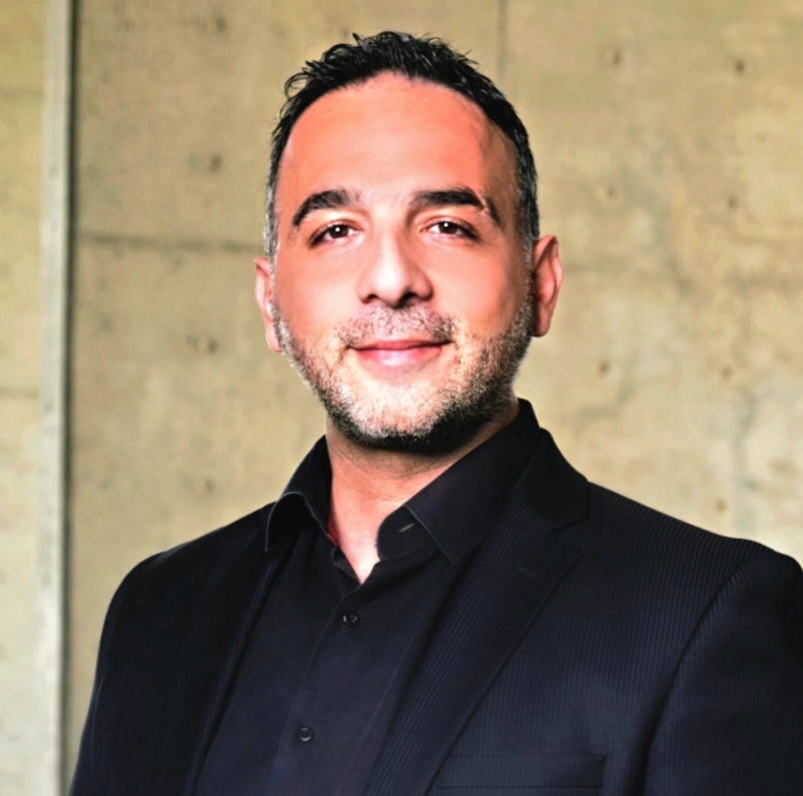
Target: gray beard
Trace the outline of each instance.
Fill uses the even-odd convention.
[[[412,429],[370,429],[356,416],[355,407],[360,397],[346,398],[339,382],[320,366],[320,359],[298,343],[276,305],[272,310],[280,346],[291,364],[320,400],[332,422],[346,438],[362,447],[380,450],[416,453],[420,455],[441,455],[460,448],[474,437],[480,429],[508,408],[513,397],[513,382],[530,342],[534,308],[532,301],[522,305],[508,329],[499,336],[485,340],[478,359],[466,383],[450,395],[427,421]],[[421,331],[434,341],[446,341],[452,337],[454,322],[418,307],[396,309],[377,307],[375,311],[344,325],[338,333],[339,340],[347,345],[401,331]]]

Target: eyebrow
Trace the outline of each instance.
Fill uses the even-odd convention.
[[[356,195],[349,191],[342,189],[330,189],[312,194],[305,199],[292,217],[292,228],[298,228],[306,216],[315,211],[323,209],[336,209],[351,203],[355,203],[357,199]]]
[[[488,214],[496,226],[502,226],[498,212],[490,197],[484,200],[473,190],[467,187],[456,187],[444,189],[419,191],[414,194],[413,206],[419,209],[443,206],[469,206]],[[357,193],[343,189],[330,189],[314,193],[305,199],[294,214],[291,221],[292,227],[297,229],[308,215],[317,210],[335,209],[360,202]]]
[[[473,190],[467,187],[459,187],[440,190],[429,190],[417,192],[414,198],[414,206],[421,208],[444,206],[469,206],[488,214],[497,227],[502,225],[496,207],[490,198],[483,199]]]

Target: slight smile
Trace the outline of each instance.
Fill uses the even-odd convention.
[[[449,341],[436,341],[424,339],[395,339],[371,341],[352,348],[358,356],[360,361],[385,368],[408,368],[427,363],[438,357]]]

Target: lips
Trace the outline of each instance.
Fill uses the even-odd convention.
[[[376,340],[361,343],[352,347],[361,361],[367,364],[387,368],[409,368],[421,365],[437,357],[448,341],[415,338],[409,339]]]
[[[363,351],[377,350],[382,351],[400,351],[424,347],[436,347],[444,345],[446,341],[423,339],[396,339],[392,340],[380,340],[363,343],[353,346],[356,350]]]

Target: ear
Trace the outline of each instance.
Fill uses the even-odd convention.
[[[269,348],[275,352],[281,352],[271,308],[273,289],[272,263],[268,258],[260,257],[254,260],[256,274],[255,291],[255,297],[261,313],[265,327],[266,340]]]
[[[534,246],[532,269],[532,288],[534,297],[535,313],[533,336],[539,337],[545,335],[549,330],[563,278],[563,271],[559,255],[558,241],[556,237],[549,235],[539,239]]]

